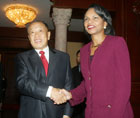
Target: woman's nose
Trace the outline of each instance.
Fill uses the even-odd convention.
[[[89,18],[88,23],[92,23],[94,21],[90,19]]]

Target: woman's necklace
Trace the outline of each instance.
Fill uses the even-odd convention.
[[[100,46],[102,44],[98,44],[96,45],[92,44],[91,47],[92,48],[96,48]]]
[[[94,46],[95,48],[100,46],[102,44],[98,44],[96,45],[92,45],[92,49]]]
[[[98,48],[101,44],[102,46],[102,43],[104,40],[106,36],[107,35],[104,35],[101,41],[99,42],[101,43],[97,42],[100,43],[95,45],[92,41],[91,49],[92,48]]]

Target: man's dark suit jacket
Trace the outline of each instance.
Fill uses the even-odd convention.
[[[78,86],[79,84],[80,86],[80,84],[83,79],[81,72],[79,70],[79,66],[76,66],[72,68],[72,71],[74,83],[74,88]]]
[[[75,89],[79,84],[80,86],[80,84],[83,79],[83,77],[81,71],[79,71],[79,66],[76,66],[72,68],[73,79],[74,87]],[[84,118],[84,113],[86,105],[85,104],[85,100],[84,102],[75,106],[74,105],[74,109],[73,113],[72,118]]]
[[[31,50],[17,55],[16,60],[16,81],[17,87],[21,94],[20,104],[19,117],[20,118],[62,118],[64,114],[70,116],[71,116],[72,112],[72,110],[68,102],[65,104],[59,105],[55,105],[53,101],[49,99],[51,98],[46,97],[46,93],[48,89],[49,86],[52,86],[56,88],[64,88],[68,90],[72,89],[72,75],[71,71],[69,58],[68,54],[67,54],[53,49],[49,49],[49,64],[48,73],[47,77],[46,77],[44,68],[41,60],[39,56],[35,50]]]

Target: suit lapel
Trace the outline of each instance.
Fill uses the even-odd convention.
[[[51,78],[50,76],[54,74],[50,74],[53,73],[55,65],[55,61],[56,63],[55,59],[56,61],[55,54],[56,53],[53,49],[49,48],[49,64],[48,71],[47,80],[48,82],[50,77]]]
[[[35,73],[33,74],[37,74],[37,78],[41,79],[43,81],[49,82],[51,77],[53,74],[52,73],[54,72],[55,66],[56,61],[55,54],[56,53],[53,49],[49,48],[49,63],[48,70],[47,79],[46,76],[45,71],[41,60],[36,51],[34,50],[31,51],[29,55],[29,60],[33,68]]]
[[[44,68],[41,60],[39,56],[35,50],[32,50],[29,54],[29,60],[31,64],[33,71],[36,76],[34,77],[38,77],[35,79],[41,79],[43,82],[45,80],[46,82],[46,77]]]

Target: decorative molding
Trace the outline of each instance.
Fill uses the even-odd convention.
[[[52,17],[55,24],[69,25],[70,20],[72,12],[72,9],[68,9],[58,8],[53,8],[53,12]]]

